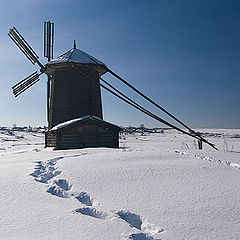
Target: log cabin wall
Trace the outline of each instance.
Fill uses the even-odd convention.
[[[114,128],[106,126],[107,125],[97,123],[92,121],[87,121],[89,122],[81,123],[80,125],[76,125],[65,129],[61,132],[61,149],[74,148],[97,147],[111,147],[115,148],[119,147],[118,132]]]
[[[52,135],[49,133],[47,141],[47,146],[53,146],[57,149],[85,148],[88,147],[100,147],[119,148],[119,128],[111,126],[107,124],[95,121],[89,120],[74,125],[66,127],[62,129],[55,131],[51,131],[55,134]],[[55,141],[55,143],[52,142]]]
[[[48,147],[56,147],[57,145],[57,133],[53,131],[47,131],[45,134],[45,146]]]

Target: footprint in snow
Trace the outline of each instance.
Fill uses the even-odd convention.
[[[134,240],[155,240],[153,237],[149,236],[148,236],[144,233],[139,233],[135,234],[131,234],[129,237],[129,239]]]
[[[69,198],[71,196],[68,192],[56,185],[52,186],[47,189],[47,192],[52,194],[53,195],[57,196],[58,197],[65,198]]]
[[[128,211],[118,211],[117,214],[120,218],[129,224],[130,226],[138,229],[141,230],[142,221],[139,215],[138,215],[134,213],[132,213]]]
[[[93,204],[93,202],[90,196],[90,195],[85,192],[81,192],[81,193],[74,196],[77,200],[83,204],[87,205],[88,206],[92,206]]]
[[[65,198],[69,198],[73,195],[68,191],[71,189],[72,185],[69,184],[67,180],[63,179],[57,179],[59,180],[54,180],[52,185],[47,189],[47,192],[58,197]]]
[[[58,157],[43,161],[37,161],[36,164],[37,164],[34,169],[35,169],[34,172],[29,175],[34,177],[36,181],[44,183],[48,183],[52,178],[57,176],[57,175],[61,174],[61,171],[58,171],[55,165],[57,161],[63,158],[64,157]]]
[[[161,233],[165,230],[157,228],[154,224],[150,224],[146,222],[143,221],[140,216],[134,213],[132,213],[128,211],[119,211],[114,213],[112,212],[107,213],[102,211],[99,211],[95,208],[89,207],[85,207],[83,208],[79,208],[74,211],[76,213],[80,213],[83,215],[89,216],[95,218],[103,220],[107,220],[105,219],[111,220],[116,219],[116,217],[121,219],[123,220],[131,226],[129,227],[135,228],[138,230],[143,231],[139,233],[134,233],[129,236],[129,239],[136,240],[157,240],[150,235],[154,235],[153,236],[156,234]]]
[[[104,212],[96,210],[95,208],[83,207],[85,208],[79,208],[74,211],[82,214],[96,218],[105,219],[106,219],[107,216],[111,215],[115,215],[115,217],[117,217],[123,220],[129,224],[130,226],[139,230],[141,230],[142,221],[139,215],[132,213],[128,211],[119,211],[115,213],[111,214],[111,213],[108,214]]]
[[[59,180],[54,180],[54,183],[61,188],[66,191],[70,190],[72,186],[72,185],[69,184],[67,180],[63,179],[57,179]]]
[[[100,211],[99,211],[94,208],[85,207],[83,208],[79,208],[75,210],[75,212],[80,213],[84,215],[90,216],[98,219],[104,219],[102,220],[106,219],[107,215],[107,213]]]
[[[132,227],[142,231],[146,233],[151,234],[153,235],[158,233],[162,233],[164,230],[157,227],[156,225],[148,223],[147,221],[143,221],[140,215],[135,214],[128,211],[118,211],[117,214],[120,218],[126,222]]]
[[[58,197],[64,198],[68,198],[72,197],[76,198],[79,202],[87,206],[93,206],[93,200],[88,193],[85,192],[75,193],[70,192],[72,185],[69,184],[67,180],[63,179],[56,179],[58,180],[54,180],[50,187],[47,190],[47,192]]]

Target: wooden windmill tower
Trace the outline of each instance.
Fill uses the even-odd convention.
[[[15,27],[11,28],[8,34],[11,38],[25,55],[33,64],[37,63],[40,67],[40,73],[35,72],[18,83],[13,86],[13,92],[16,97],[40,80],[39,76],[44,73],[46,74],[48,79],[47,84],[47,107],[48,129],[45,138],[45,145],[59,149],[63,149],[89,147],[119,147],[118,134],[121,129],[117,126],[103,120],[101,95],[100,86],[89,80],[89,77],[98,83],[100,76],[107,72],[107,68],[105,64],[88,54],[76,48],[75,40],[72,49],[53,60],[53,42],[54,24],[50,22],[44,22],[44,57],[48,58],[48,63],[44,65],[40,63],[39,58],[35,52],[25,40]]]
[[[51,128],[60,123],[83,116],[90,115],[103,119],[100,86],[92,82],[79,72],[80,70],[95,80],[93,81],[99,82],[99,77],[104,74],[107,70],[106,66],[100,61],[86,53],[76,48],[75,40],[74,45],[72,49],[63,54],[57,58],[48,62],[46,66],[46,73],[52,76],[51,83],[51,93],[49,115],[49,127]]]

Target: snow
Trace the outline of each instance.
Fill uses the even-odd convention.
[[[99,64],[101,65],[105,65],[105,64],[92,56],[86,53],[85,52],[78,49],[75,49],[73,48],[55,59],[52,60],[48,62],[48,65],[53,64],[67,62],[72,62],[86,64],[95,64],[95,65]]]
[[[84,116],[80,118],[70,120],[59,124],[50,129],[49,131],[53,131],[58,130],[62,128],[64,128],[68,126],[72,125],[76,123],[86,119],[90,117],[90,115],[86,115],[88,116]]]
[[[94,148],[55,151],[50,148],[44,148],[44,134],[31,132],[0,130],[0,176],[1,182],[0,189],[1,193],[0,198],[0,239],[99,239],[110,240],[115,239],[152,240],[209,239],[224,240],[228,239],[235,240],[240,239],[240,208],[239,204],[240,194],[239,188],[240,172],[240,130],[213,129],[207,130],[199,130],[206,133],[206,138],[215,144],[221,150],[217,151],[204,144],[202,150],[196,150],[196,142],[191,138],[172,130],[167,130],[163,133],[147,134],[126,134],[121,136],[120,143],[120,149]]]
[[[50,129],[49,131],[53,131],[57,130],[70,126],[74,124],[82,121],[88,119],[94,119],[102,122],[112,126],[114,127],[121,128],[119,127],[118,126],[105,121],[102,119],[96,116],[88,115],[85,116],[83,116],[79,118],[70,120],[59,124]]]

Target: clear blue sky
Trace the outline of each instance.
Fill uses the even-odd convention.
[[[0,126],[11,126],[14,122],[18,125],[46,125],[46,78],[43,76],[40,82],[16,99],[12,95],[11,86],[39,68],[30,63],[9,38],[7,34],[9,28],[16,26],[21,33],[40,56],[42,62],[46,63],[42,56],[43,21],[53,21],[55,25],[55,57],[72,48],[73,39],[77,40],[77,48],[87,52],[102,61],[111,69],[116,72],[190,126],[196,128],[240,128],[240,14],[240,1],[206,0],[130,0],[115,1],[111,0],[70,0],[66,1],[58,0],[0,0],[0,72],[1,76],[0,99]],[[109,94],[103,91],[104,118],[113,123],[124,126],[145,124],[147,126],[163,126],[154,120],[150,119]],[[135,95],[130,90],[126,92],[162,117],[166,116]],[[112,83],[116,81],[106,74],[106,78]]]

